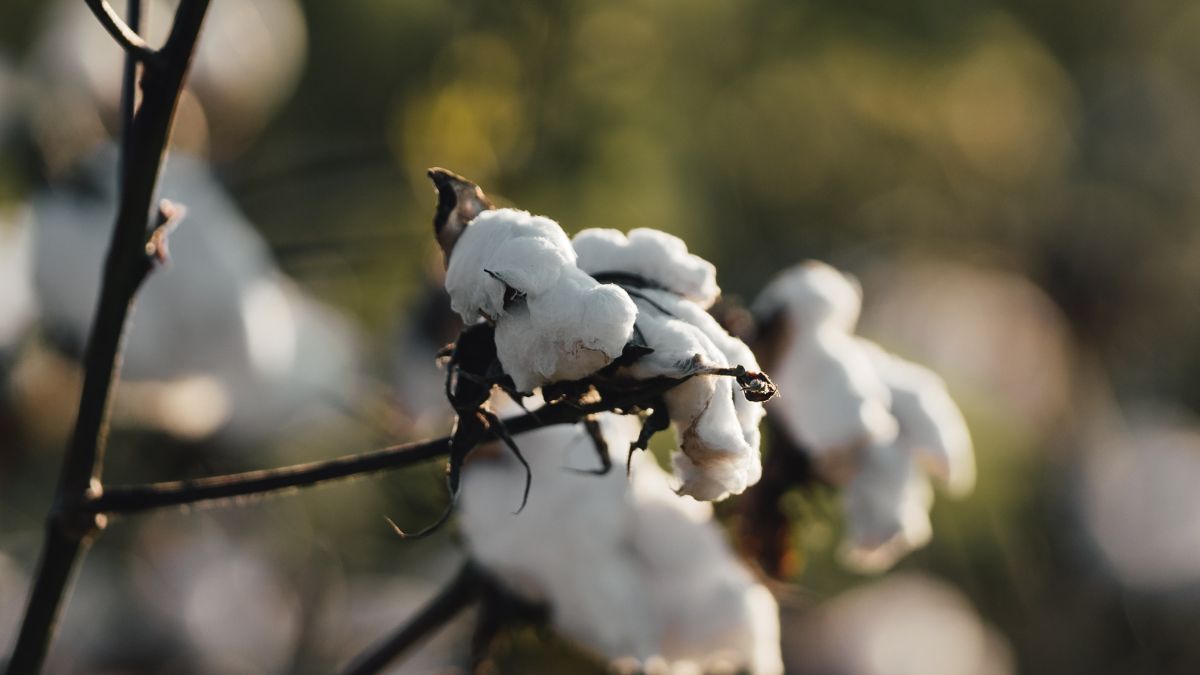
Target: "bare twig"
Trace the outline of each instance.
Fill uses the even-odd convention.
[[[84,358],[84,382],[73,435],[64,458],[53,507],[47,518],[45,541],[26,612],[8,668],[9,675],[32,675],[41,671],[58,615],[75,569],[97,531],[104,527],[104,516],[86,509],[101,470],[106,434],[110,393],[116,378],[119,350],[132,301],[146,274],[145,259],[146,229],[166,143],[181,89],[207,8],[209,0],[181,0],[167,41],[161,51],[147,53],[148,47],[105,3],[99,3],[99,19],[127,50],[122,115],[131,113],[136,69],[129,61],[139,59],[149,63],[152,56],[156,66],[145,70],[142,82],[142,105],[124,120],[120,181],[120,202],[104,270],[100,294]],[[139,3],[131,4],[136,17]],[[87,2],[96,12],[96,2]]]
[[[184,481],[177,481],[135,486],[105,488],[86,502],[85,509],[92,514],[126,514],[166,507],[211,502],[243,503],[247,500],[276,493],[408,466],[447,455],[450,450],[450,436],[437,439],[389,447],[372,452],[294,466]],[[512,436],[548,426],[576,423],[595,413],[610,410],[631,410],[657,399],[662,393],[688,379],[658,378],[641,382],[621,395],[614,395],[595,403],[580,406],[568,401],[553,402],[535,411],[503,420],[502,426]],[[499,424],[489,429],[489,439],[499,439]]]
[[[370,675],[381,672],[390,663],[442,626],[479,599],[487,582],[484,576],[473,563],[466,562],[452,582],[395,633],[370,648],[358,657],[343,671],[344,675]]]
[[[156,51],[138,34],[136,24],[132,26],[126,23],[115,11],[106,0],[85,0],[85,4],[89,7],[100,23],[119,45],[134,59],[157,66],[161,65]],[[136,10],[130,13],[136,16]]]

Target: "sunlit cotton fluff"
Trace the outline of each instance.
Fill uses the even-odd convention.
[[[940,377],[923,367],[888,353],[873,343],[860,339],[861,344],[891,392],[891,412],[897,420],[899,432],[894,442],[888,445],[867,447],[860,457],[858,471],[843,493],[847,538],[843,551],[843,559],[849,566],[868,572],[886,570],[905,554],[927,544],[933,534],[928,516],[934,497],[926,472],[940,480],[953,496],[963,496],[974,488],[975,468],[971,438],[961,412],[950,396]]]
[[[627,235],[613,229],[582,230],[573,240],[580,268],[590,273],[627,275],[662,289],[639,287],[628,291],[638,306],[637,335],[652,351],[623,371],[639,380],[662,376],[678,378],[692,374],[698,366],[743,366],[749,370],[759,370],[754,355],[742,341],[731,336],[704,310],[719,296],[714,265],[688,252],[684,241],[659,230],[634,229]],[[672,458],[681,493],[702,500],[717,500],[742,492],[761,478],[759,424],[764,413],[761,405],[747,400],[731,377],[702,375],[693,377],[663,395],[682,450]]]
[[[982,619],[964,594],[952,586],[931,577],[901,572],[839,594],[785,625],[785,632],[788,636],[786,659],[789,673],[797,675],[1010,675],[1016,671],[1011,649],[1002,635]]]
[[[528,600],[549,605],[552,624],[561,635],[607,661],[644,664],[648,672],[688,673],[745,671],[764,675],[782,672],[777,605],[770,594],[736,559],[712,518],[711,505],[678,498],[669,487],[669,478],[647,453],[634,454],[629,479],[621,467],[639,428],[636,418],[604,414],[600,422],[615,468],[603,477],[578,473],[600,466],[593,441],[580,427],[552,427],[521,435],[517,440],[535,475],[527,507],[517,516],[510,512],[519,505],[525,471],[507,451],[482,449],[465,466],[459,515],[465,542],[473,557],[515,593]]]
[[[758,426],[763,413],[761,405],[748,401],[731,376],[696,375],[668,391],[663,397],[678,438],[680,452],[673,456],[673,465],[680,484],[678,493],[713,502],[741,492],[761,478]],[[678,378],[692,374],[698,366],[741,365],[752,371],[758,368],[752,353],[741,341],[728,335],[713,318],[698,305],[680,296],[664,291],[644,290],[636,294],[639,311],[637,327],[646,344],[654,350],[624,370],[638,380],[662,376]]]
[[[645,228],[632,229],[627,235],[617,230],[596,228],[581,231],[572,240],[580,268],[592,275],[615,272],[635,275],[707,308],[711,306],[721,294],[716,281],[716,269],[710,262],[689,253],[685,242],[676,236],[657,230]]]
[[[773,368],[773,376],[781,386],[781,394],[769,405],[786,431],[809,452],[826,478],[842,484],[852,473],[856,454],[864,448],[889,444],[896,439],[897,422],[890,412],[891,394],[861,343],[852,334],[861,306],[861,291],[853,280],[826,264],[810,261],[789,269],[772,281],[755,302],[754,313],[763,319],[778,318],[786,335],[786,343]]]
[[[952,496],[964,496],[974,488],[976,473],[972,440],[963,414],[950,395],[942,378],[927,368],[889,353],[870,341],[860,340],[891,392],[891,412],[900,425],[896,444],[918,461],[923,469],[943,484]]]
[[[482,316],[495,322],[497,355],[506,373],[511,376],[518,390],[526,393],[547,382],[581,379],[595,372],[620,355],[631,334],[638,310],[624,291],[617,286],[599,283],[576,266],[576,255],[560,226],[551,219],[512,209],[485,210],[464,230],[450,257],[445,283],[453,308],[468,323]]]

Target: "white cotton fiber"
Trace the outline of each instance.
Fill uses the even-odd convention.
[[[473,322],[481,315],[496,323],[496,344],[500,362],[519,390],[527,393],[544,383],[585,377],[618,357],[631,336],[637,310],[627,295],[617,286],[601,284],[575,266],[575,253],[562,229],[553,220],[512,209],[499,209],[484,212],[470,223],[456,244],[447,269],[446,284],[453,308],[467,322]]]
[[[850,566],[864,572],[878,572],[891,567],[900,557],[928,543],[932,534],[929,513],[932,503],[932,492],[927,478],[917,466],[911,454],[898,445],[870,448],[865,452],[860,470],[843,492],[842,497],[847,535],[842,553],[843,561]]]
[[[866,349],[850,333],[859,311],[860,297],[855,285],[838,271],[824,264],[809,262],[787,271],[768,286],[756,303],[756,311],[769,314],[781,312],[788,340],[774,368],[773,376],[780,385],[780,394],[768,405],[786,431],[810,453],[828,479],[844,483],[859,451],[870,446],[891,444],[897,433],[897,423],[889,411],[891,393],[880,377]]]
[[[596,229],[581,230],[571,241],[578,256],[578,267],[591,275],[616,272],[637,275],[708,309],[721,294],[716,282],[716,268],[707,261],[688,252],[685,242],[680,238],[655,229],[640,228],[632,230],[626,235],[616,229]]]
[[[770,593],[757,582],[732,553],[712,518],[711,505],[678,498],[670,488],[668,477],[646,452],[633,455],[630,478],[622,470],[627,450],[640,429],[636,418],[606,414],[599,419],[614,469],[604,476],[577,473],[600,465],[592,440],[579,425],[552,427],[516,437],[533,469],[533,481],[527,508],[513,515],[523,488],[525,472],[505,448],[484,448],[465,466],[459,514],[464,540],[471,555],[517,595],[549,605],[553,628],[567,639],[611,662],[630,661],[639,664],[660,664],[670,673],[710,672],[719,664],[761,675],[781,674],[778,608]]]
[[[848,334],[855,330],[861,309],[862,294],[860,285],[857,280],[822,262],[810,260],[792,267],[777,275],[759,295],[752,308],[756,316],[765,317],[780,311],[785,312],[794,326],[811,328],[821,324],[835,327]]]
[[[703,375],[694,377],[668,391],[664,398],[679,441],[681,453],[674,456],[673,462],[680,484],[679,493],[703,500],[720,500],[731,494],[739,494],[761,478],[758,424],[761,418],[761,406],[748,402],[732,376]],[[640,380],[658,376],[679,377],[689,374],[696,366],[693,357],[699,356],[707,366],[743,365],[752,370],[758,366],[744,344],[728,335],[698,304],[664,291],[642,290],[635,295],[639,310],[638,329],[646,344],[654,350],[627,368],[627,372]]]
[[[931,535],[929,512],[933,496],[926,472],[939,479],[954,496],[970,492],[976,477],[971,438],[962,414],[936,373],[888,353],[872,342],[851,334],[858,315],[862,295],[854,280],[821,263],[807,263],[783,273],[761,295],[755,306],[759,317],[780,317],[786,338],[773,373],[782,393],[769,406],[780,425],[811,457],[824,477],[845,487],[842,495],[847,534],[842,557],[848,565],[864,571],[879,571],[891,566],[898,558],[927,543]]]
[[[949,394],[942,379],[929,369],[886,352],[873,343],[862,339],[880,375],[891,390],[892,401],[891,412],[900,424],[897,442],[932,475],[940,480],[954,497],[965,495],[974,488],[975,468],[972,440],[963,415]]]

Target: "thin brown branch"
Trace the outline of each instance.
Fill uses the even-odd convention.
[[[26,612],[7,671],[11,675],[34,675],[41,671],[61,608],[72,578],[95,533],[105,525],[103,516],[85,509],[101,470],[106,436],[110,393],[115,382],[123,334],[134,296],[145,277],[145,241],[151,206],[176,105],[207,8],[209,0],[181,0],[167,42],[159,53],[150,52],[157,67],[145,69],[142,84],[143,102],[124,127],[120,173],[120,202],[101,282],[100,296],[83,360],[84,380],[75,427],[62,466],[53,506],[47,520],[45,541]],[[97,15],[108,30],[128,49],[122,102],[133,102],[136,70],[131,60],[150,62],[144,42],[103,2]],[[87,0],[95,13],[97,3]]]
[[[358,657],[343,671],[343,675],[372,675],[380,672],[396,659],[436,631],[461,612],[479,599],[488,581],[473,563],[466,562],[454,579],[411,619],[402,626],[397,632],[374,645]]]
[[[121,18],[106,0],[85,0],[85,4],[89,7],[99,22],[113,38],[130,56],[139,61],[157,66],[161,65],[158,54],[138,33],[136,28],[129,25]]]
[[[241,503],[276,493],[413,465],[447,455],[450,449],[450,437],[393,446],[371,452],[293,466],[190,480],[130,486],[105,487],[103,492],[90,498],[85,508],[94,514],[126,514],[166,507],[211,502]],[[662,378],[645,382],[621,395],[612,396],[608,400],[582,406],[563,401],[551,403],[535,411],[503,420],[503,427],[509,434],[514,435],[553,425],[577,423],[591,414],[605,410],[629,410],[656,398],[669,389],[684,381]],[[489,438],[498,439],[498,427],[489,430]]]

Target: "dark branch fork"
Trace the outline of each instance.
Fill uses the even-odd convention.
[[[84,379],[74,430],[63,461],[54,503],[46,521],[45,538],[27,608],[7,670],[12,675],[31,675],[41,671],[63,600],[79,562],[89,547],[93,536],[106,524],[103,516],[86,507],[98,490],[105,443],[110,394],[116,377],[125,326],[135,295],[152,267],[147,251],[150,212],[176,106],[208,5],[208,0],[180,0],[169,36],[161,49],[153,50],[138,35],[140,1],[130,1],[131,25],[124,23],[104,0],[86,0],[89,7],[127,53],[122,96],[122,146],[119,176],[119,206],[101,282],[101,289],[83,361]],[[144,64],[141,105],[134,110],[137,65]],[[165,228],[155,237],[153,258],[161,260],[165,253]],[[168,213],[158,223],[165,226],[171,219]]]

